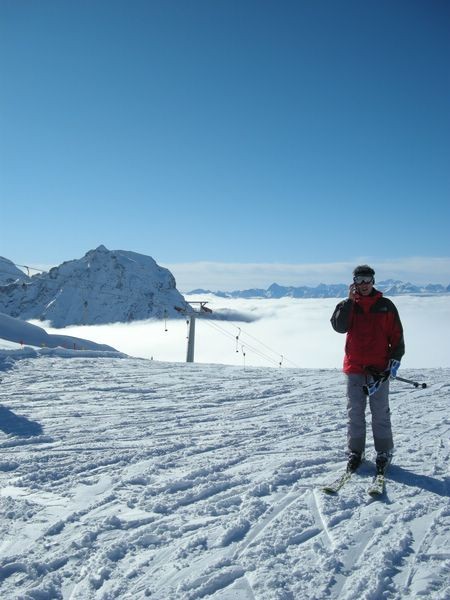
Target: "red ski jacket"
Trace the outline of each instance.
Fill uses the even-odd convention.
[[[401,360],[405,350],[403,334],[403,329],[397,309],[391,300],[387,299],[378,290],[374,289],[369,296],[357,295],[355,301],[348,298],[337,305],[331,319],[331,323],[334,330],[340,333],[347,333],[343,369],[345,373],[365,374],[367,367],[374,367],[381,371],[386,370],[390,359]]]

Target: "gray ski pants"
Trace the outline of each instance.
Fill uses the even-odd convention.
[[[347,428],[348,451],[364,452],[366,443],[366,411],[367,397],[362,388],[371,380],[370,376],[355,374],[347,374],[347,413],[348,417]],[[377,452],[384,451],[391,451],[394,445],[392,433],[389,403],[389,380],[381,385],[378,391],[369,397],[369,402],[372,420],[372,430],[375,448]]]

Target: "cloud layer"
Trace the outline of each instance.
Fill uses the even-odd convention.
[[[196,362],[277,367],[281,361],[284,367],[318,368],[341,368],[344,348],[345,336],[333,332],[330,323],[330,317],[337,301],[330,299],[232,300],[210,296],[208,305],[214,310],[228,308],[253,315],[259,319],[249,323],[207,321],[197,320],[195,352]],[[450,367],[450,352],[448,337],[441,333],[450,329],[450,295],[433,297],[404,296],[395,298],[395,303],[399,309],[405,331],[406,353],[401,368]],[[150,321],[87,327],[70,327],[65,329],[64,333],[110,345],[129,355],[163,361],[183,362],[186,358],[187,334],[187,325],[184,319],[173,321]]]

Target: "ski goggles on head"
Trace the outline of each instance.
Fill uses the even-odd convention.
[[[354,283],[358,285],[365,283],[367,284],[372,283],[374,282],[373,276],[369,275],[358,275],[353,278]]]

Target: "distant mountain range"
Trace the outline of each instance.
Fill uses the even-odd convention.
[[[33,319],[48,321],[55,327],[132,321],[150,318],[180,317],[179,309],[190,309],[182,295],[176,288],[175,279],[170,271],[160,266],[150,257],[132,252],[119,250],[111,251],[102,245],[86,253],[83,258],[65,262],[47,272],[29,277],[19,269],[8,259],[0,258],[0,313],[26,320]]]
[[[286,297],[299,298],[345,298],[348,294],[348,284],[321,284],[315,287],[302,286],[298,287],[290,286],[282,286],[274,283],[266,289],[249,289],[229,292],[223,291],[213,291],[202,289],[196,289],[189,292],[188,295],[207,294],[211,294],[225,298],[282,298]],[[413,294],[426,295],[445,294],[450,292],[450,284],[446,287],[440,284],[429,284],[424,286],[420,286],[396,280],[385,280],[375,284],[376,288],[388,296],[409,295]]]

